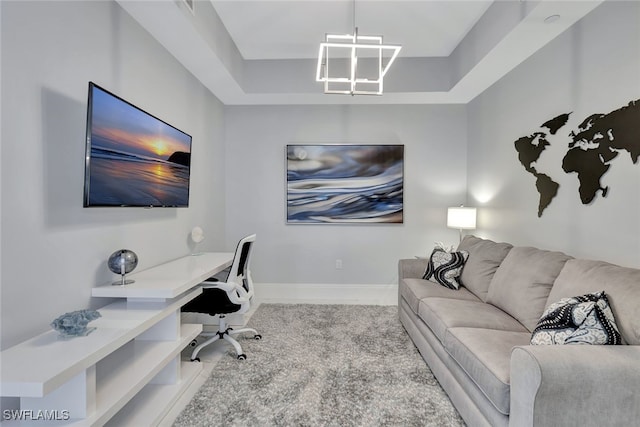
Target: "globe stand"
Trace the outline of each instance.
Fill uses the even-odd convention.
[[[121,279],[122,280],[113,282],[112,285],[120,285],[122,286],[133,283],[136,281],[132,279],[126,279],[126,265],[124,257],[123,256],[120,260],[121,269],[120,273],[121,275]]]
[[[132,279],[125,279],[126,274],[122,274],[121,279],[121,280],[112,282],[112,285],[118,285],[122,286],[134,283],[136,281]]]

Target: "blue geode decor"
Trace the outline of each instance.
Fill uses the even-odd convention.
[[[95,327],[87,328],[88,323],[91,321],[101,317],[101,314],[95,310],[79,310],[66,313],[57,318],[50,324],[54,330],[58,331],[63,336],[67,337],[80,336],[84,336],[96,329]]]

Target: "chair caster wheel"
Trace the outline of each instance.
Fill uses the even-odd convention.
[[[196,358],[191,359],[192,362],[201,362],[200,358],[196,357]]]
[[[195,339],[191,341],[189,345],[191,346],[189,347],[195,347],[197,344],[197,340]]]
[[[246,355],[244,354],[239,354],[237,357],[238,360],[246,360]]]
[[[254,337],[254,339],[259,340],[263,339],[261,338],[263,337],[259,334],[256,334]]]

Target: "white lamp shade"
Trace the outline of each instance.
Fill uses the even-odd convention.
[[[449,207],[447,215],[447,227],[451,228],[462,229],[476,229],[476,208],[470,207]]]

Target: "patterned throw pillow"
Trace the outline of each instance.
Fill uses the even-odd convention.
[[[621,337],[606,295],[603,291],[570,298],[565,298],[551,305],[546,309],[532,334],[531,345],[564,344],[621,344]]]
[[[467,251],[448,252],[436,246],[431,255],[430,259],[422,279],[430,280],[432,276],[436,282],[448,288],[457,290],[460,286],[459,277],[466,261],[469,255]]]

